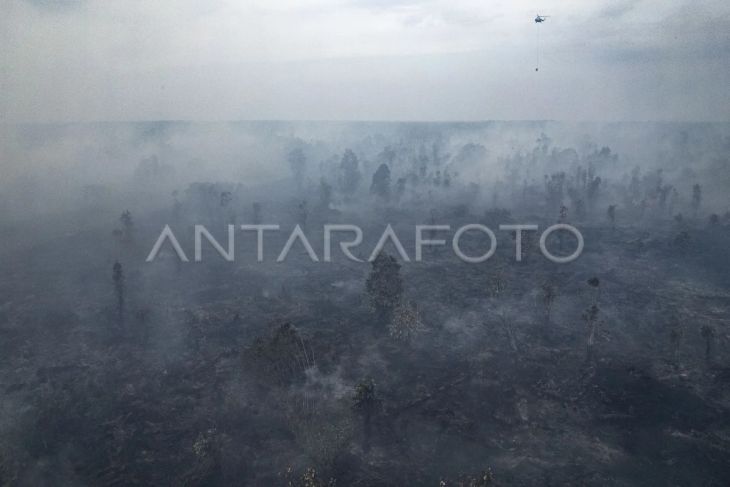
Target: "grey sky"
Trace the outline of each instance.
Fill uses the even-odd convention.
[[[730,120],[730,4],[725,0],[699,1],[675,0],[572,0],[533,2],[518,0],[247,0],[240,2],[216,0],[4,0],[0,20],[0,121],[154,120],[159,119],[220,120],[249,119],[430,120],[529,119],[594,120]],[[552,16],[540,27],[532,21],[537,11]],[[534,71],[540,29],[540,72]]]

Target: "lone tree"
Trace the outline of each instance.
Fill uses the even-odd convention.
[[[328,183],[326,179],[321,178],[319,188],[319,206],[322,211],[326,211],[330,209],[330,207],[332,200],[332,186]]]
[[[299,147],[290,151],[287,157],[293,177],[297,186],[298,191],[302,189],[303,181],[306,168],[306,157],[301,147]]]
[[[702,189],[700,184],[693,184],[692,204],[692,208],[694,217],[696,218],[701,204],[702,198]]]
[[[561,205],[559,210],[559,214],[558,223],[565,223],[567,222],[568,214],[568,209],[565,205]]]
[[[542,298],[544,309],[545,323],[549,325],[551,318],[551,313],[557,294],[556,287],[552,284],[547,282],[542,285],[542,289],[543,293]]]
[[[559,212],[559,216],[558,221],[559,224],[563,224],[567,223],[568,219],[568,209],[565,205],[561,205]],[[559,248],[562,252],[564,245],[564,232],[560,232],[558,235],[558,242]]]
[[[236,219],[236,215],[235,211],[232,207],[233,198],[233,194],[229,191],[223,191],[220,195],[220,207],[228,224],[234,224]]]
[[[125,210],[120,217],[120,221],[122,224],[122,235],[123,239],[127,241],[131,241],[133,236],[133,231],[134,227],[131,213],[129,210]]]
[[[592,304],[583,314],[582,317],[587,326],[589,333],[587,344],[586,362],[590,364],[594,361],[594,352],[595,339],[598,323],[599,308],[596,304]]]
[[[714,347],[715,329],[710,325],[703,325],[701,328],[701,335],[705,341],[705,359],[708,364],[712,361]]]
[[[178,190],[173,190],[172,193],[173,202],[172,211],[172,215],[174,223],[179,223],[182,211],[183,206],[178,197],[179,195]]]
[[[115,293],[117,298],[117,312],[120,325],[124,320],[125,287],[125,281],[122,266],[118,261],[113,266],[112,281],[113,279]]]
[[[357,157],[352,150],[347,149],[344,154],[340,163],[340,188],[344,195],[353,195],[356,191],[359,185],[361,178],[361,174],[359,170],[359,162]]]
[[[386,200],[390,199],[391,186],[390,188],[391,180],[391,171],[386,163],[381,164],[373,175],[370,189],[370,193],[378,196]]]
[[[600,177],[596,176],[597,177],[592,178],[588,184],[586,193],[588,205],[588,210],[592,211],[598,198],[599,190],[602,181]]]
[[[497,298],[503,295],[507,289],[507,274],[503,266],[496,267],[492,274],[487,275],[487,292],[490,297]]]
[[[613,230],[614,228],[615,230],[616,214],[615,216],[616,205],[609,205],[607,211],[607,216]]]
[[[232,201],[233,197],[231,192],[229,191],[224,191],[220,193],[220,207],[224,208],[229,206]]]
[[[599,278],[595,276],[587,280],[587,284],[591,287],[595,289],[594,295],[593,298],[593,304],[597,306],[600,295],[600,280]]]
[[[677,249],[680,254],[686,254],[690,249],[692,242],[689,232],[685,230],[680,232],[672,239],[671,244],[673,247]]]
[[[258,202],[253,202],[252,207],[252,218],[253,224],[261,224],[262,220],[262,208],[260,203]]]
[[[306,228],[308,216],[308,205],[306,200],[302,200],[297,206],[297,219],[303,228]]]
[[[711,228],[715,228],[719,225],[720,221],[720,218],[718,214],[714,213],[709,216],[708,223]]]
[[[402,177],[397,179],[395,189],[395,196],[396,200],[400,200],[405,195],[407,179],[404,177]]]
[[[371,264],[371,271],[366,282],[366,290],[369,297],[371,309],[376,313],[379,323],[382,325],[389,323],[393,315],[393,312],[400,302],[403,292],[403,283],[400,274],[400,265],[394,257],[384,253],[380,253]]]
[[[363,449],[367,452],[370,448],[370,439],[372,431],[372,419],[377,413],[382,403],[376,393],[375,383],[372,378],[367,378],[360,381],[355,387],[355,391],[353,401],[353,409],[357,414],[361,416],[363,424]]]
[[[672,321],[672,324],[669,335],[670,341],[672,359],[675,365],[679,363],[679,356],[683,335],[683,330],[679,321],[675,317]]]

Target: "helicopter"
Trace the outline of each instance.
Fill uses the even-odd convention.
[[[538,31],[537,48],[537,60],[535,70],[536,72],[539,71],[539,57],[540,37],[539,33],[541,29],[538,28],[537,31]],[[535,23],[539,25],[540,24],[546,21],[546,19],[550,16],[548,16],[537,14],[534,20]]]

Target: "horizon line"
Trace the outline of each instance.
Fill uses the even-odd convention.
[[[497,123],[538,123],[591,124],[717,124],[730,124],[730,120],[600,120],[584,119],[576,120],[554,119],[509,119],[447,120],[419,120],[397,119],[393,120],[379,119],[299,119],[255,118],[253,119],[163,119],[87,120],[47,121],[0,121],[0,125],[82,125],[105,124],[133,124],[156,123],[181,124],[202,124],[261,123],[315,123],[368,124],[474,124]]]

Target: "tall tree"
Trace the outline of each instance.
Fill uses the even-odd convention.
[[[324,211],[329,210],[332,200],[332,187],[323,177],[320,181],[319,192],[319,203],[320,209]]]
[[[363,450],[367,452],[370,448],[370,440],[372,429],[372,419],[377,413],[381,404],[380,400],[376,393],[375,383],[370,377],[362,380],[356,385],[353,404],[353,410],[361,416],[363,423]]]
[[[391,180],[391,171],[386,163],[381,164],[373,175],[370,190],[371,194],[374,194],[386,200],[388,200],[390,196],[391,186],[390,188]]]
[[[555,286],[550,282],[545,282],[542,286],[542,298],[545,321],[546,324],[549,324],[551,319],[551,315],[554,303],[557,296],[557,291]]]
[[[695,218],[696,218],[700,208],[702,199],[702,189],[700,184],[693,184],[692,206],[693,214]]]
[[[132,216],[130,210],[125,210],[120,217],[120,221],[122,224],[122,236],[125,241],[131,241],[133,238],[133,234],[134,226]]]
[[[613,230],[614,229],[615,229],[616,216],[615,212],[616,208],[616,205],[609,205],[607,211],[607,216]]]
[[[340,163],[340,187],[342,192],[346,195],[350,196],[354,194],[358,188],[361,178],[361,174],[359,168],[359,162],[357,157],[352,150],[347,149],[344,154]]]
[[[261,224],[262,220],[262,208],[260,203],[258,202],[253,202],[252,207],[252,218],[253,224]]]
[[[306,200],[302,200],[297,206],[297,219],[301,226],[306,229],[308,217],[308,205]]]
[[[306,171],[306,157],[302,148],[298,147],[289,152],[287,159],[289,163],[292,174],[298,189],[301,190],[303,185],[304,176]]]
[[[371,271],[366,282],[366,290],[369,297],[371,309],[375,312],[380,323],[380,325],[385,326],[390,322],[393,312],[400,302],[403,294],[403,282],[400,273],[400,265],[394,257],[382,252],[371,262]]]
[[[705,359],[708,364],[711,363],[713,355],[715,334],[715,330],[712,326],[708,325],[703,325],[701,328],[701,335],[705,342]]]
[[[120,325],[124,320],[125,288],[125,280],[122,266],[118,261],[113,266],[112,278],[117,301],[117,313]]]

